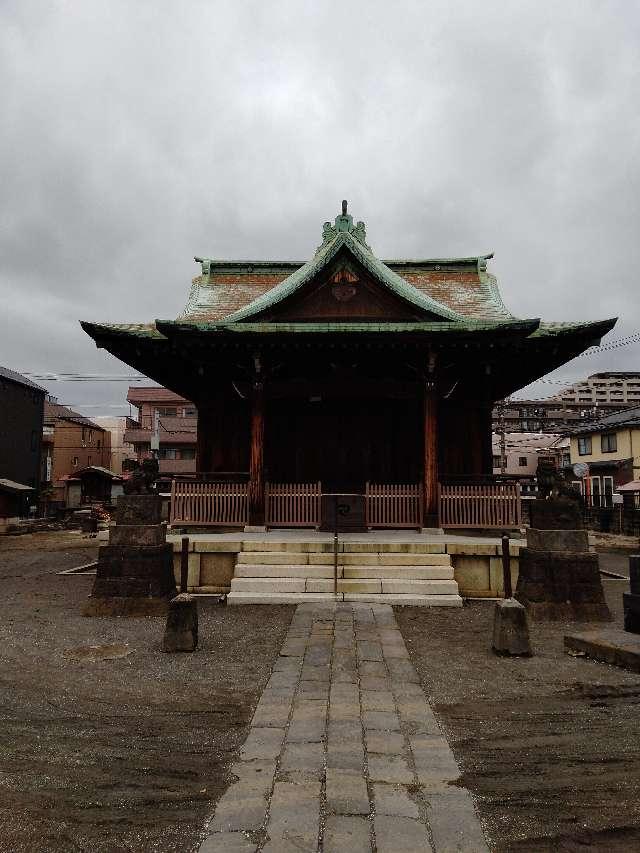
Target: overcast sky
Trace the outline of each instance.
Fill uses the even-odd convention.
[[[489,268],[498,276],[505,302],[516,315],[554,320],[589,320],[621,316],[609,340],[639,331],[640,119],[640,6],[630,1],[518,2],[395,1],[145,2],[39,2],[0,0],[0,364],[22,371],[123,373],[131,370],[97,348],[77,321],[136,322],[175,317],[186,303],[190,280],[199,271],[192,257],[307,260],[319,242],[322,222],[335,216],[344,197],[354,218],[366,220],[368,241],[379,257],[424,257],[496,252]],[[114,414],[126,395],[126,383],[48,383],[51,392],[91,414]],[[574,379],[602,369],[640,370],[640,343],[572,362],[550,378]],[[560,386],[537,384],[527,392],[538,398]]]

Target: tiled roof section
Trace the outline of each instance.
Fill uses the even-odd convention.
[[[189,406],[192,405],[191,401],[165,388],[158,386],[132,386],[128,388],[127,401],[137,406],[140,403],[172,403]]]
[[[572,430],[572,434],[580,434],[612,430],[628,427],[640,428],[640,406],[636,406],[617,412],[612,413],[601,418],[582,425]]]
[[[101,432],[107,432],[104,428],[78,413],[63,405],[51,403],[45,400],[44,422],[49,424],[57,419],[65,420],[95,429]]]
[[[44,394],[47,393],[45,389],[13,370],[0,366],[0,378],[40,391]]]
[[[287,273],[264,273],[258,272],[246,273],[242,272],[219,274],[213,272],[211,277],[201,276],[194,279],[187,305],[178,319],[190,318],[208,320],[219,320],[227,317],[249,304],[272,289],[287,277]]]
[[[505,306],[500,295],[495,277],[487,272],[466,266],[461,268],[438,271],[434,269],[402,269],[402,277],[420,291],[467,318],[480,320],[493,319],[511,319],[513,316]]]
[[[465,317],[482,320],[509,319],[513,316],[504,306],[495,277],[484,270],[487,256],[457,259],[428,259],[416,261],[377,261],[381,265],[386,267],[400,279],[417,290],[420,294]],[[239,312],[267,293],[306,265],[298,262],[285,265],[280,262],[265,263],[237,261],[232,262],[210,261],[208,267],[211,273],[194,278],[186,307],[177,319],[221,320]]]

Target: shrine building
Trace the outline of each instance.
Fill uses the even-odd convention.
[[[491,415],[493,403],[549,372],[596,344],[615,324],[614,318],[596,322],[556,323],[514,317],[504,305],[495,277],[486,269],[492,254],[448,259],[379,260],[368,245],[364,222],[354,222],[344,201],[339,216],[323,225],[321,242],[308,262],[196,260],[202,271],[193,281],[185,310],[174,320],[156,320],[146,324],[81,324],[96,344],[155,381],[196,404],[198,412],[196,478],[174,486],[173,520],[178,524],[227,527],[331,527],[331,495],[353,507],[364,528],[381,527],[501,526],[511,520],[499,514],[505,500],[483,515],[469,498],[492,485]],[[450,487],[467,496],[466,517],[452,517]]]

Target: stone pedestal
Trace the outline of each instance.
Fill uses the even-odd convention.
[[[634,555],[629,557],[630,589],[630,593],[623,593],[624,625],[624,631],[640,634],[640,555]]]
[[[610,621],[611,615],[605,601],[599,570],[597,555],[588,551],[588,532],[583,530],[579,507],[574,500],[560,498],[532,501],[531,512],[532,525],[527,534],[527,548],[520,551],[518,584],[515,596],[526,608],[528,615],[535,620]]]
[[[192,595],[185,593],[181,593],[170,601],[165,632],[163,640],[163,651],[168,652],[191,652],[196,650],[198,641],[198,618],[197,599]]]
[[[169,602],[176,593],[173,565],[173,550],[171,544],[166,543],[166,528],[161,523],[161,499],[155,494],[119,496],[117,500],[115,527],[111,528],[110,543],[99,548],[96,580],[90,597],[84,610],[84,616],[136,616],[165,615],[168,610]]]
[[[532,652],[530,643],[526,610],[522,604],[512,598],[497,601],[494,613],[494,620],[492,649],[496,654],[508,656],[531,656]]]

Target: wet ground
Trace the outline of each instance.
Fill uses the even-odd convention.
[[[507,659],[495,657],[490,650],[494,603],[489,602],[473,602],[458,611],[399,607],[395,611],[412,659],[464,773],[462,783],[473,792],[494,850],[534,853],[556,851],[640,851],[640,675],[563,653],[562,636],[570,629],[583,627],[573,623],[538,623],[530,626],[535,655],[532,659]],[[604,579],[605,592],[617,625],[622,626],[621,593],[628,590],[628,582]],[[623,553],[600,554],[602,568],[627,575],[628,557]]]
[[[250,719],[291,620],[293,607],[200,607],[200,646],[195,654],[167,655],[160,650],[164,619],[88,619],[80,616],[82,604],[92,587],[92,575],[57,575],[58,571],[92,561],[97,555],[97,542],[79,534],[60,533],[0,538],[0,852],[5,853],[77,853],[119,853],[123,851],[191,851],[197,844],[205,822],[228,781],[227,768],[245,738]],[[87,645],[105,648],[87,652]]]

